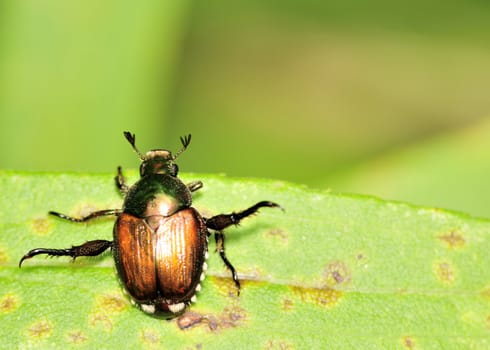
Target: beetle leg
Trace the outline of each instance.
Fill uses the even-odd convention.
[[[99,255],[112,246],[112,241],[102,240],[91,240],[93,241],[88,241],[81,245],[77,246],[73,246],[67,249],[36,248],[31,250],[23,256],[19,262],[19,267],[21,267],[22,263],[25,259],[29,259],[37,255],[41,254],[45,254],[49,256],[71,256],[73,261],[80,256],[95,256]]]
[[[232,225],[238,225],[242,219],[254,214],[262,207],[277,207],[282,209],[282,207],[274,202],[266,201],[262,201],[257,203],[249,208],[244,210],[237,213],[234,212],[230,214],[222,214],[214,216],[206,220],[206,226],[210,229],[220,231]]]
[[[126,183],[126,181],[124,175],[122,174],[122,170],[121,166],[118,166],[117,170],[117,174],[115,178],[116,185],[118,189],[123,195],[127,194],[129,187]]]
[[[240,283],[235,269],[226,256],[225,251],[225,246],[224,244],[225,238],[222,230],[232,225],[238,225],[241,220],[256,213],[261,207],[277,207],[283,209],[278,204],[268,201],[261,201],[246,209],[237,213],[234,212],[230,214],[222,214],[214,216],[208,219],[204,219],[207,228],[215,231],[216,248],[219,253],[221,258],[226,266],[231,271],[234,282],[237,288],[237,293],[239,296],[240,290]]]
[[[236,286],[237,290],[237,295],[241,294],[240,293],[240,283],[235,269],[226,256],[224,243],[225,239],[223,232],[219,231],[215,233],[216,248],[219,253],[221,258],[228,269],[231,271],[233,280]]]
[[[202,188],[203,187],[203,183],[200,181],[194,181],[187,184],[188,189],[192,192],[194,192]]]
[[[64,219],[75,222],[85,222],[98,217],[103,216],[116,215],[116,216],[122,213],[122,209],[105,209],[107,210],[102,210],[93,212],[89,214],[86,216],[80,218],[68,216],[68,215],[53,211],[49,211],[49,214]]]

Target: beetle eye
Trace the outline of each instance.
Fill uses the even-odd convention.
[[[146,170],[146,162],[142,162],[140,166],[140,175],[142,178],[145,174]]]
[[[170,175],[176,177],[178,173],[178,169],[179,171],[177,164],[171,164],[170,167]]]

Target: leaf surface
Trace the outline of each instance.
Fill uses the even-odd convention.
[[[0,278],[0,337],[5,348],[175,348],[201,348],[210,349],[237,348],[273,349],[314,348],[353,349],[398,348],[402,349],[433,348],[437,349],[484,348],[490,346],[490,240],[490,222],[458,213],[380,200],[372,197],[334,194],[278,181],[254,179],[232,179],[217,175],[183,174],[184,181],[202,180],[205,186],[194,195],[194,205],[205,217],[243,209],[261,200],[272,200],[282,205],[286,211],[265,208],[257,215],[226,231],[227,256],[237,270],[242,283],[242,291],[238,298],[229,273],[214,251],[214,241],[210,240],[210,256],[208,273],[201,292],[184,317],[167,321],[149,316],[131,305],[120,289],[110,254],[93,258],[80,258],[72,264],[67,257],[48,259],[39,256],[25,261],[21,270],[17,265],[20,257],[30,249],[39,247],[64,248],[93,239],[112,239],[113,218],[101,218],[85,224],[67,222],[47,215],[49,209],[77,216],[96,210],[121,207],[122,200],[113,183],[113,175],[23,173],[1,171],[0,176],[1,196]],[[137,180],[136,173],[130,172],[130,182]]]

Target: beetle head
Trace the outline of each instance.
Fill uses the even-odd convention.
[[[140,176],[142,177],[154,174],[167,174],[176,177],[178,173],[178,166],[173,162],[188,146],[191,140],[191,134],[180,138],[183,146],[175,155],[172,155],[170,151],[163,149],[159,149],[148,151],[144,156],[140,153],[135,144],[135,135],[125,130],[124,135],[142,161],[140,168]]]

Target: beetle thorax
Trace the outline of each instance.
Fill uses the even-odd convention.
[[[144,213],[144,217],[159,216],[165,216],[163,217],[169,216],[181,209],[181,203],[176,198],[165,193],[157,193],[153,199],[148,202],[147,207]]]

